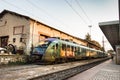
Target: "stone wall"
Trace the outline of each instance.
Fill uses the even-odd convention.
[[[15,63],[19,62],[24,63],[26,62],[26,56],[22,55],[0,55],[0,65],[8,64],[11,63]]]

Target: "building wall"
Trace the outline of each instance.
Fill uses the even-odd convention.
[[[77,43],[82,45],[87,46],[87,42],[84,41],[76,38],[74,38],[73,41]]]
[[[61,32],[53,29],[51,29],[52,33],[51,36],[53,37],[57,37],[61,38]]]
[[[27,38],[28,40],[29,35],[28,37],[29,31],[29,26],[28,28],[29,24],[29,20],[28,20],[23,17],[17,16],[13,14],[7,13],[1,18],[3,19],[1,19],[3,23],[6,22],[6,24],[2,25],[4,24],[0,23],[0,37],[5,36],[9,36],[8,40],[8,44],[11,44],[16,45],[16,46],[18,50],[21,46],[25,46],[26,44]],[[21,42],[20,43],[20,38],[23,38],[24,36],[24,41],[25,43]],[[23,29],[23,32],[21,32],[25,35],[22,35],[20,34],[22,29]],[[15,39],[15,42],[13,42],[13,39]],[[21,27],[22,26],[24,27]]]
[[[87,42],[86,42],[82,40],[69,35],[60,31],[53,28],[49,27],[46,25],[41,24],[38,22],[31,20],[30,23],[30,44],[32,45],[33,44],[34,45],[40,41],[41,40],[48,37],[59,37],[61,39],[68,39],[75,42],[79,44],[86,45],[87,45]]]

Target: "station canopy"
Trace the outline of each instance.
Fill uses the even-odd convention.
[[[120,45],[120,33],[119,20],[116,20],[116,21],[102,22],[99,23],[99,26],[102,31],[110,43],[113,49],[115,50],[115,46],[118,45]]]

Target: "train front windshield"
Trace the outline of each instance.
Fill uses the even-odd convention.
[[[47,48],[51,42],[52,41],[48,41],[47,40],[43,41],[40,41],[33,50],[33,53],[31,54],[42,55],[45,53],[45,52]]]

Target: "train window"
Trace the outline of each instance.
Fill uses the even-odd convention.
[[[78,47],[75,47],[75,51],[78,52]]]
[[[74,46],[71,46],[71,50],[73,53],[74,49]]]
[[[56,49],[54,50],[58,49],[58,44],[54,44],[52,47],[52,49]]]
[[[79,48],[79,52],[81,52],[81,48]]]
[[[67,45],[67,51],[70,51],[70,45]]]
[[[77,52],[78,51],[78,47],[76,47]]]
[[[86,53],[86,49],[82,48],[81,47],[81,52],[84,53]]]
[[[56,49],[58,49],[58,44],[56,44]]]
[[[52,49],[55,49],[55,45],[54,46],[53,44]]]
[[[76,51],[76,47],[74,45],[73,49],[74,53]]]
[[[66,45],[64,44],[62,44],[62,50],[65,50],[66,49]]]
[[[48,41],[43,41],[45,40],[41,41],[35,45],[41,47],[41,46],[44,47],[50,46],[48,45],[52,42]]]
[[[77,54],[79,54],[80,56],[81,52],[81,48],[80,47],[76,47],[75,52],[76,50]]]
[[[77,54],[80,54],[79,46],[78,48],[77,46],[75,52],[77,52]]]
[[[77,46],[75,49],[75,52],[79,52],[79,48]]]

